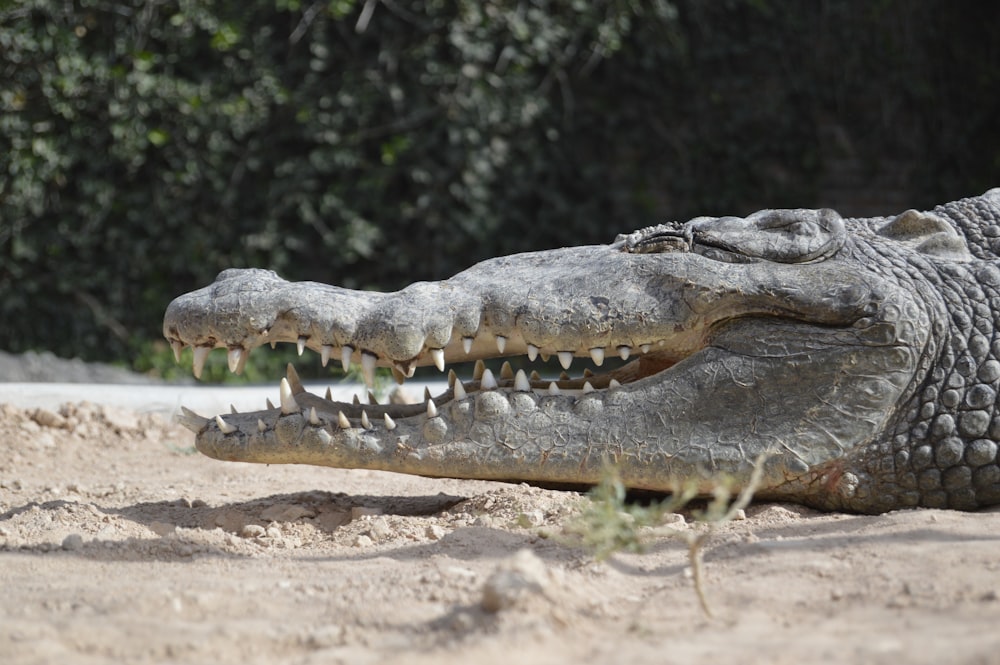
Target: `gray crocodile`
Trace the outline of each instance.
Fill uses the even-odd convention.
[[[455,379],[445,393],[414,406],[338,403],[304,391],[293,369],[281,382],[279,407],[205,418],[186,410],[180,420],[196,433],[197,450],[216,459],[387,470],[427,476],[527,481],[544,484],[593,485],[612,463],[629,487],[668,492],[690,482],[707,492],[722,474],[739,487],[748,484],[756,464],[762,466],[757,498],[797,502],[822,509],[874,513],[911,506],[969,509],[999,503],[1000,375],[1000,188],[977,197],[885,218],[845,219],[830,209],[765,210],[743,217],[704,217],[652,227],[619,237],[610,245],[572,247],[490,259],[441,282],[417,282],[395,293],[359,292],[312,282],[291,283],[264,269],[224,270],[210,286],[177,298],[167,308],[163,332],[176,351],[193,345],[196,376],[213,348],[227,349],[230,369],[240,371],[251,349],[281,341],[316,350],[325,365],[331,357],[359,365],[369,381],[376,366],[388,367],[402,381],[416,368],[508,356],[555,357],[565,370],[586,365],[582,376],[547,379],[505,366],[497,375],[479,365],[471,382]],[[630,361],[601,373],[609,357]]]

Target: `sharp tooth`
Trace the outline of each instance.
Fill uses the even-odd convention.
[[[377,356],[364,350],[361,355],[362,376],[366,386],[371,387],[374,385],[374,379],[375,365],[377,361]]]
[[[333,436],[325,429],[317,429],[317,435],[320,439],[323,444],[328,445],[332,442]]]
[[[559,379],[563,381],[567,381],[571,380],[571,379],[570,375],[566,372],[564,371],[560,373]]]
[[[474,341],[472,337],[463,337],[462,340],[463,349],[466,354],[470,354],[472,347]]]
[[[432,360],[434,364],[438,370],[443,372],[445,368],[445,363],[444,350],[439,348],[437,349],[430,349],[430,353]]]
[[[281,410],[283,414],[298,413],[301,409],[293,395],[292,390],[287,379],[283,378],[280,384],[279,394],[281,406]]]
[[[204,368],[205,363],[212,348],[208,346],[197,346],[193,348],[193,365],[192,369],[195,377],[200,379]]]
[[[354,349],[348,345],[343,345],[341,351],[341,361],[343,370],[346,372],[350,371],[351,359]]]
[[[498,349],[501,354],[504,353],[507,340],[506,336],[496,335],[496,342]]]
[[[372,405],[378,405],[379,403],[377,398],[373,392],[369,391],[368,392],[368,403]]]
[[[630,355],[631,351],[630,347],[626,345],[622,345],[617,347],[618,353],[622,360],[627,360]]]
[[[338,411],[338,425],[343,429],[350,429],[351,425],[348,419],[342,411]]]
[[[371,423],[367,414],[363,409],[361,419],[361,424],[364,429],[371,429]]]
[[[620,388],[621,386],[620,382],[619,382],[615,379],[611,379],[609,382],[608,387],[609,389],[613,389]]]
[[[568,370],[571,366],[573,359],[573,353],[569,351],[560,351],[557,353],[559,362],[563,369]]]
[[[593,371],[588,368],[585,368],[583,374],[583,378],[588,378],[594,376],[594,375]]]
[[[497,382],[491,370],[489,369],[485,369],[480,380],[480,388],[483,390],[489,390],[496,389],[498,386]]]
[[[333,400],[332,391],[330,387],[327,387],[326,390],[325,395],[325,399],[328,401],[332,402]]]
[[[263,420],[258,418],[257,423],[258,430],[262,433],[266,431],[267,427]]]
[[[427,388],[425,385],[424,393],[424,397],[425,401],[427,400],[431,400],[432,398],[431,393],[428,386]]]
[[[353,405],[358,406],[361,404],[359,396],[355,393],[352,397],[352,403]]]
[[[474,368],[473,377],[474,380],[481,380],[485,370],[485,363],[481,359],[476,361]]]
[[[170,343],[175,359],[176,364],[181,362],[181,356],[184,346],[184,344],[176,340],[172,340]]]
[[[237,414],[239,413],[235,406],[232,404],[230,405],[231,413],[233,414]]]
[[[396,428],[396,424],[394,420],[390,417],[388,413],[384,413],[384,420],[387,430],[393,430]]]
[[[514,378],[514,391],[527,392],[531,390],[531,387],[526,374],[523,370],[518,370]]]
[[[644,354],[648,353],[651,349],[651,345],[647,343],[645,344],[640,345],[640,351]]]
[[[605,357],[605,352],[604,348],[600,347],[596,347],[591,349],[590,350],[590,355],[593,361],[596,366],[600,366],[603,364]]]
[[[537,357],[539,352],[539,348],[532,344],[527,344],[527,355],[530,361],[535,361]]]
[[[209,422],[209,419],[201,416],[185,407],[181,406],[181,413],[174,417],[177,422],[194,433],[198,433],[202,431]]]
[[[533,369],[529,376],[531,381],[541,381],[541,377],[538,371]]]
[[[548,393],[551,395],[556,396],[561,394],[561,391],[558,385],[554,382],[550,382],[548,389]]]
[[[329,345],[323,345],[321,349],[321,363],[322,367],[327,367],[333,348],[333,346]]]
[[[584,394],[592,392],[595,390],[591,383],[589,381],[585,381],[584,385],[583,383],[582,391]]]
[[[238,430],[236,427],[225,422],[221,415],[217,415],[215,418],[216,423],[220,431],[224,434],[230,434]]]
[[[266,398],[266,405],[268,410],[274,410],[275,408],[274,404],[273,404],[269,398]]]
[[[432,400],[427,400],[426,414],[428,418],[433,418],[438,416],[438,411],[435,404]]]
[[[309,414],[309,423],[314,426],[319,426],[321,423],[318,417],[317,411],[316,411],[315,407],[311,407]]]
[[[391,370],[392,375],[395,381],[399,385],[404,385],[406,377],[397,367],[393,366]]]
[[[307,338],[303,336],[299,336],[297,342],[297,352],[299,356],[302,356],[304,351],[307,340]]]
[[[501,379],[508,380],[514,378],[514,372],[511,365],[508,361],[505,361],[502,366],[500,371],[500,375]]]
[[[453,387],[454,399],[457,400],[463,400],[467,397],[467,393],[462,382],[457,380]]]
[[[540,357],[543,363],[548,363],[550,356],[551,358],[551,354],[543,352],[540,351]]]
[[[305,390],[298,374],[294,367],[289,363],[286,367],[286,376],[293,394],[300,394],[306,391]]]
[[[453,388],[457,380],[458,380],[457,375],[454,370],[450,369],[448,375],[448,384],[449,388]]]
[[[272,340],[269,342],[272,350],[276,349],[277,340]]]

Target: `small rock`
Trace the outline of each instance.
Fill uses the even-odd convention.
[[[266,529],[265,534],[266,532],[267,537],[274,539],[279,539],[282,537],[282,533],[280,529],[274,526],[271,526]]]
[[[58,414],[43,408],[38,408],[33,411],[30,416],[36,423],[44,427],[63,429],[67,428],[67,420]]]
[[[356,506],[352,506],[350,514],[352,522],[353,521],[365,516],[382,515],[382,510],[376,507]]]
[[[368,536],[363,534],[359,534],[355,539],[353,545],[355,547],[359,547],[363,548],[372,546],[374,541]]]
[[[79,550],[84,544],[82,536],[79,534],[74,533],[66,536],[63,540],[61,546],[65,550],[70,551]]]
[[[159,536],[166,537],[176,532],[176,525],[159,521],[154,521],[149,524],[150,529]]]
[[[426,536],[432,540],[439,540],[447,534],[447,531],[443,526],[433,524],[428,526],[425,532]]]
[[[255,524],[248,524],[243,526],[240,532],[240,535],[245,538],[259,538],[264,536],[266,532],[265,528],[263,526]]]
[[[378,541],[386,540],[388,538],[392,535],[392,531],[387,520],[383,517],[379,517],[372,521],[368,534],[373,540]]]
[[[483,610],[492,613],[511,607],[532,595],[544,595],[549,584],[550,577],[544,563],[531,550],[521,550],[501,563],[484,584],[480,604]]]

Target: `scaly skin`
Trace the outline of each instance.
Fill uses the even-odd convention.
[[[982,196],[892,218],[843,220],[832,210],[762,211],[746,218],[703,218],[641,230],[606,246],[577,247],[491,259],[438,283],[419,283],[389,294],[359,292],[313,283],[289,283],[263,270],[224,270],[212,285],[173,300],[166,313],[163,333],[176,349],[194,345],[196,375],[210,348],[227,348],[231,368],[239,372],[251,348],[277,341],[297,343],[346,362],[360,361],[367,377],[375,366],[390,366],[401,380],[413,367],[516,355],[557,355],[565,367],[577,356],[601,365],[606,354],[635,357],[632,362],[605,375],[556,382],[530,381],[521,373],[498,382],[490,375],[455,387],[425,405],[406,407],[334,403],[303,391],[293,371],[282,385],[280,408],[208,419],[188,413],[181,419],[196,432],[197,449],[215,459],[377,469],[424,475],[592,485],[612,462],[630,487],[669,491],[693,481],[706,491],[721,473],[745,485],[760,454],[767,455],[758,497],[800,502],[820,508],[872,512],[917,505],[965,508],[1000,503],[1000,414],[995,415],[1000,372],[1000,189]]]

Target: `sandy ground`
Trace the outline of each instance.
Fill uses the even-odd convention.
[[[578,494],[496,483],[434,480],[371,472],[220,463],[194,453],[191,434],[156,414],[78,403],[57,409],[0,406],[0,663],[520,663],[1000,663],[1000,512],[903,511],[876,517],[817,513],[790,505],[758,504],[714,535],[706,550],[706,590],[715,618],[703,616],[693,592],[685,544],[655,539],[644,554],[617,555],[603,562],[554,538],[585,502]],[[696,531],[689,514],[677,527]]]

